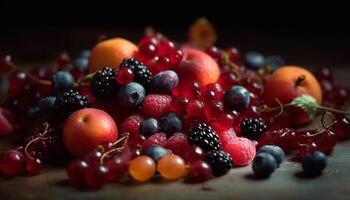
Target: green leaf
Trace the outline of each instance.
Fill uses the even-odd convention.
[[[317,107],[318,105],[316,101],[312,96],[304,94],[294,99],[290,104],[293,106],[299,107],[300,108],[307,112],[312,119],[317,113],[318,109]]]

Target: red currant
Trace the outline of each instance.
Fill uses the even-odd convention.
[[[15,150],[9,150],[5,152],[4,152],[1,158],[1,164],[2,162],[1,169],[2,173],[6,176],[10,176],[9,177],[17,175],[21,172],[24,166],[24,158],[23,154],[19,151]]]
[[[169,57],[163,56],[165,57],[160,57],[156,64],[157,68],[158,71],[162,71],[166,70],[171,69],[171,65]]]
[[[191,84],[187,84],[183,85],[182,90],[182,95],[187,98],[190,99],[194,99],[198,98],[201,94],[200,83],[196,81]]]
[[[190,163],[191,162],[198,160],[203,160],[205,156],[205,153],[204,152],[200,147],[196,146],[189,146],[185,151],[184,159],[185,161]]]
[[[222,72],[219,78],[218,82],[221,86],[223,91],[225,91],[231,88],[232,86],[237,84],[238,83],[238,79],[237,76],[232,73],[228,72],[224,72],[223,74]]]
[[[170,61],[171,65],[176,66],[182,61],[183,57],[183,52],[180,50],[176,50],[174,53],[170,54]]]
[[[211,47],[210,47],[206,49],[205,48],[205,53],[206,53],[216,60],[218,60],[216,61],[220,60],[221,53],[219,49],[217,47],[213,46]]]
[[[84,157],[84,159],[89,165],[93,165],[99,163],[100,161],[101,155],[102,157],[102,152],[98,150],[94,150],[88,154]]]
[[[148,42],[150,43],[143,43],[139,48],[139,54],[141,54],[141,56],[145,59],[149,60],[155,57],[157,50],[157,48],[153,42]]]
[[[201,160],[197,160],[193,162],[192,162],[186,178],[188,182],[203,182],[210,179],[212,176],[212,171],[210,165],[205,162]]]
[[[88,163],[83,160],[77,159],[72,161],[71,162],[67,169],[67,174],[71,183],[74,184],[79,185],[84,183],[85,179],[85,174],[88,168]]]
[[[163,41],[160,41],[157,47],[157,55],[160,56],[167,56],[173,53],[175,49],[175,46],[173,42],[165,40],[161,40]]]
[[[88,187],[95,189],[97,189],[103,186],[103,185],[107,180],[108,172],[108,168],[102,165],[95,165],[97,166],[92,166],[88,168],[85,174],[85,181]]]
[[[224,111],[224,107],[222,102],[220,101],[212,101],[205,105],[204,111],[207,121],[215,121],[217,117],[219,117]]]
[[[41,160],[39,158],[35,158],[33,159],[27,158],[26,165],[26,169],[28,173],[28,174],[33,175],[41,174],[40,173],[43,167]]]
[[[206,103],[211,101],[214,100],[221,100],[223,95],[223,90],[220,84],[216,83],[214,84],[209,84],[202,88],[201,93],[201,100]]]
[[[116,80],[118,84],[123,85],[124,85],[130,82],[134,79],[134,74],[132,70],[126,67],[125,67],[121,69],[120,69],[117,74],[116,76]]]
[[[297,142],[296,134],[294,130],[295,129],[287,128],[281,128],[283,129],[275,130],[270,130],[266,132],[260,137],[257,149],[265,145],[272,144],[276,145],[282,148],[285,153],[288,154],[293,150],[297,148],[298,147]]]
[[[225,131],[231,128],[232,128],[232,127],[234,123],[234,116],[230,114],[226,113],[222,113],[217,119],[214,123],[214,126],[219,129]]]
[[[108,169],[108,175],[107,177],[108,181],[117,181],[124,177],[127,174],[128,170],[128,160],[124,159],[122,156],[119,155],[115,156],[105,164]]]
[[[190,118],[199,119],[203,119],[204,115],[204,106],[202,102],[198,100],[192,100],[187,104],[186,111],[187,113]]]

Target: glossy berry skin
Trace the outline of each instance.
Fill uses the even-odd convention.
[[[149,136],[153,134],[158,132],[160,128],[159,125],[159,123],[156,119],[152,118],[147,118],[149,119],[145,119],[142,123],[140,127],[140,134],[141,134],[148,137]]]
[[[247,89],[241,86],[236,85],[236,86],[231,87],[225,94],[223,99],[225,107],[225,108],[238,111],[242,111],[248,108],[248,107],[250,103],[250,95]]]
[[[201,89],[200,83],[197,81],[196,81],[191,84],[185,84],[182,88],[181,86],[181,90],[182,96],[183,96],[189,99],[194,99],[199,97],[201,93],[200,87]]]
[[[204,161],[200,160],[195,160],[197,161],[192,162],[190,166],[190,168],[186,177],[186,180],[190,182],[203,182],[209,180],[212,176],[212,171],[210,165]]]
[[[238,77],[232,73],[228,72],[222,72],[220,76],[218,82],[222,88],[223,91],[225,91],[232,87],[232,86],[237,84],[238,82]]]
[[[153,177],[156,171],[156,165],[152,158],[151,158],[147,156],[140,156],[130,161],[129,168],[129,173],[133,179],[140,182],[144,182],[148,180]]]
[[[188,149],[185,150],[184,157],[185,161],[189,163],[193,162],[197,160],[204,160],[205,156],[205,152],[199,147],[194,145],[192,145],[186,148]]]
[[[274,130],[270,130],[266,132],[260,137],[257,149],[258,149],[265,145],[273,144],[278,146],[282,148],[285,153],[288,154],[297,147],[297,136],[293,128],[283,128],[282,129]]]
[[[169,108],[170,110],[171,111],[176,113],[177,115],[182,116],[186,113],[186,107],[189,101],[187,98],[183,97],[179,96],[181,97],[177,97],[173,99],[171,103]]]
[[[151,43],[151,42],[145,42],[139,46],[139,53],[142,57],[143,58],[148,60],[154,58],[156,54],[157,49],[156,45]]]
[[[338,121],[332,128],[332,130],[336,135],[338,139],[345,139],[349,137],[350,135],[350,131],[349,133],[350,127],[350,120],[346,117],[341,117],[341,118],[336,121]]]
[[[168,154],[168,153],[167,149],[164,148],[158,145],[153,145],[145,149],[143,154],[150,157],[156,162],[164,156]]]
[[[19,174],[22,170],[24,166],[24,158],[23,154],[19,151],[15,150],[8,150],[2,154],[0,164],[1,162],[1,172],[6,176],[11,177]]]
[[[222,99],[223,94],[223,90],[220,84],[216,83],[215,84],[211,84],[207,85],[203,88],[202,87],[201,94],[201,100],[205,103],[207,103],[214,100],[218,100],[218,101]]]
[[[206,49],[205,50],[204,52],[211,56],[213,58],[217,61],[219,61],[220,60],[221,52],[216,46],[212,46]]]
[[[105,165],[108,169],[107,181],[112,182],[118,181],[124,177],[127,174],[128,170],[128,164],[129,160],[124,157],[120,155],[116,155],[111,159],[107,161]]]
[[[38,158],[30,159],[28,158],[26,162],[26,170],[28,174],[32,175],[36,175],[40,174],[41,171],[43,167],[42,161]]]
[[[235,121],[234,118],[234,116],[230,114],[226,113],[223,113],[219,116],[218,117],[214,123],[213,127],[215,127],[217,129],[224,131],[229,130],[233,125]]]
[[[84,158],[85,161],[90,165],[94,165],[98,163],[99,163],[100,159],[102,156],[102,152],[96,149],[97,150],[94,150],[86,155]]]
[[[53,76],[52,80],[53,86],[56,92],[67,90],[73,88],[75,82],[74,78],[69,72],[65,71],[59,71]]]
[[[167,114],[167,115],[160,119],[159,124],[160,122],[160,130],[165,133],[166,133],[168,137],[169,137],[175,133],[176,132],[181,132],[182,128],[182,122],[176,114],[171,112],[172,113]]]
[[[152,81],[152,89],[157,93],[163,93],[170,94],[172,89],[173,89],[177,86],[179,82],[179,78],[176,72],[171,70],[164,70],[166,71],[162,71],[155,75]]]
[[[282,149],[279,147],[275,145],[266,145],[262,147],[258,150],[257,154],[262,153],[262,152],[270,154],[274,157],[277,162],[277,166],[279,167],[279,166],[283,161],[285,159],[285,155]]]
[[[204,113],[206,117],[207,121],[215,121],[220,115],[224,113],[224,107],[222,102],[214,100],[205,105],[204,112]]]
[[[244,61],[247,68],[255,70],[261,69],[266,63],[266,59],[261,53],[257,52],[250,52],[246,54],[244,58]]]
[[[186,107],[186,111],[189,117],[195,119],[200,120],[205,119],[204,110],[204,105],[202,101],[196,100],[190,100]]]
[[[239,53],[238,49],[234,47],[232,47],[226,50],[226,51],[228,54],[231,62],[236,63],[238,62],[240,54]]]
[[[133,71],[128,68],[124,68],[120,69],[117,73],[116,78],[117,83],[121,85],[124,85],[132,81],[133,81],[134,77]]]
[[[163,178],[170,180],[175,180],[184,177],[187,171],[186,168],[185,162],[180,156],[176,155],[164,155],[157,163],[157,170]]]
[[[118,100],[121,106],[126,106],[124,107],[132,108],[136,107],[141,104],[145,97],[146,92],[145,91],[144,87],[140,84],[135,82],[131,82],[127,84],[120,88],[118,95]]]
[[[69,179],[72,184],[79,185],[83,184],[85,180],[85,174],[89,166],[88,163],[83,160],[77,159],[72,161],[71,161],[68,167],[67,168],[67,174]]]
[[[177,50],[171,54],[170,55],[170,64],[174,66],[178,65],[182,60],[183,58],[183,53],[182,51],[178,49],[179,50]]]
[[[304,173],[306,173],[308,175],[317,175],[321,173],[327,165],[327,158],[325,154],[321,152],[317,151],[305,157],[302,161],[302,166]]]
[[[85,174],[85,180],[86,184],[89,188],[96,189],[101,188],[103,185],[107,180],[108,172],[108,168],[103,165],[98,165],[94,166],[90,166],[87,170]]]
[[[274,157],[271,154],[262,152],[262,153],[257,154],[253,161],[252,167],[253,171],[257,177],[262,178],[266,178],[270,176],[276,169],[278,164]]]

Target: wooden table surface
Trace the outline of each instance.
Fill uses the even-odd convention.
[[[222,177],[213,179],[207,182],[199,184],[189,184],[181,181],[171,182],[166,182],[158,178],[143,184],[138,184],[129,180],[122,183],[114,183],[105,185],[103,189],[95,191],[82,191],[70,186],[64,168],[45,169],[40,175],[33,177],[21,176],[9,179],[0,176],[0,200],[21,199],[21,200],[30,199],[40,200],[41,199],[72,199],[83,200],[94,199],[151,200],[174,199],[196,199],[200,200],[209,199],[217,200],[232,199],[326,199],[350,199],[350,140],[338,143],[334,151],[329,157],[329,163],[322,176],[311,178],[304,177],[301,172],[301,167],[299,163],[289,161],[285,161],[280,168],[275,171],[271,178],[264,180],[256,180],[252,174],[251,166],[232,169],[229,174]],[[340,68],[343,70],[337,70],[336,76],[344,83],[348,83],[349,70],[345,68]],[[11,138],[0,139],[0,152],[7,148],[11,147]]]

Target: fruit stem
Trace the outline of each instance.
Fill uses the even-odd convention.
[[[100,164],[102,165],[104,162],[105,157],[106,157],[115,152],[120,152],[124,149],[127,144],[127,142],[129,138],[129,134],[130,133],[126,132],[124,133],[123,133],[121,138],[120,138],[112,144],[114,148],[113,148],[103,153],[103,154],[100,159]],[[122,141],[123,143],[124,144],[120,147],[116,147],[117,145],[121,143]],[[100,146],[101,145],[97,146],[100,147]],[[103,150],[104,152],[104,149]]]
[[[299,86],[301,83],[302,82],[306,79],[306,76],[304,75],[300,75],[302,76],[299,76],[297,80],[295,82],[295,86]]]
[[[90,81],[92,79],[96,72],[95,72],[88,74],[82,78],[78,81],[77,85],[82,85],[86,82]]]
[[[333,108],[320,105],[316,104],[318,105],[315,105],[315,107],[321,110],[333,112],[337,113],[346,114],[346,115],[350,114],[350,111],[346,111],[338,109]]]
[[[37,83],[42,85],[46,85],[48,86],[52,85],[52,82],[50,81],[41,79],[29,73],[26,73],[27,76],[33,81]]]
[[[232,62],[231,61],[228,54],[229,53],[223,52],[222,51],[221,56],[223,64],[228,66],[229,67],[229,71],[233,73],[237,76],[238,80],[240,80],[240,73],[239,66],[238,66]]]
[[[54,130],[53,128],[49,129],[50,125],[48,122],[44,122],[43,124],[44,128],[44,132],[43,133],[39,133],[39,136],[33,139],[27,143],[24,149],[24,152],[27,157],[32,160],[36,159],[35,158],[31,156],[28,152],[28,150],[29,146],[35,142],[35,141],[40,140],[45,140],[49,138],[45,137],[47,133],[48,133]]]

